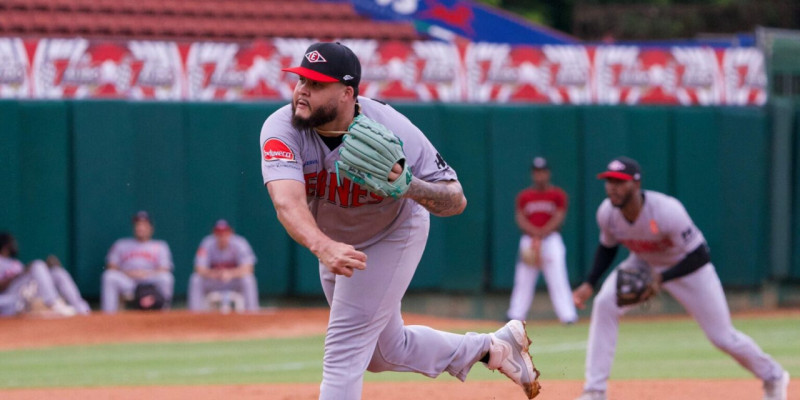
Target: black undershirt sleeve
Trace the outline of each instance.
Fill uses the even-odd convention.
[[[601,244],[599,244],[595,253],[593,265],[589,275],[586,281],[594,288],[603,274],[611,265],[618,251],[619,247],[620,246],[606,247]]]
[[[695,271],[710,262],[710,255],[708,246],[704,243],[688,254],[679,262],[662,273],[662,283],[671,280],[685,276]]]

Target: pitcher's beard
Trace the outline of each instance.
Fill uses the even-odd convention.
[[[298,116],[296,113],[296,106],[294,102],[292,104],[292,118],[291,123],[293,127],[299,130],[312,129],[335,120],[338,111],[335,104],[327,104],[319,107],[313,111],[310,116],[306,118]]]

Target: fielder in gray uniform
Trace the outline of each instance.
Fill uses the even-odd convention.
[[[54,266],[51,270],[43,260],[32,261],[27,268],[17,259],[18,247],[16,239],[9,233],[0,233],[0,316],[12,316],[24,311],[29,305],[33,298],[38,297],[54,314],[61,316],[72,316],[78,314],[89,314],[89,306],[81,296],[74,282],[68,272],[59,266]],[[60,296],[69,300],[72,305],[67,305]]]
[[[600,278],[611,264],[621,243],[630,250],[630,254],[609,276],[602,285],[595,299],[591,317],[586,363],[584,392],[579,400],[604,400],[617,341],[619,320],[632,306],[618,307],[616,300],[616,275],[618,270],[642,266],[649,267],[654,275],[656,290],[663,289],[679,301],[700,326],[712,344],[730,355],[741,365],[764,382],[764,400],[786,400],[789,375],[776,361],[762,351],[754,341],[733,327],[724,292],[711,260],[704,236],[691,219],[680,201],[664,194],[641,189],[641,175],[639,163],[625,156],[611,161],[606,170],[597,177],[604,180],[607,197],[597,210],[597,222],[600,229],[600,238],[593,266],[588,279],[573,292],[574,301],[579,308],[584,308],[585,302],[591,297]]]
[[[208,304],[205,297],[208,293],[215,291],[235,291],[241,293],[244,298],[245,311],[258,311],[259,307],[256,281],[253,273],[256,258],[248,241],[243,237],[235,234],[231,226],[224,220],[218,220],[214,226],[212,234],[205,237],[198,248],[195,258],[195,272],[191,275],[188,295],[189,309],[193,311],[208,311]]]
[[[522,321],[512,321],[493,334],[468,333],[463,335],[439,331],[423,326],[404,326],[401,314],[401,301],[422,256],[428,235],[429,213],[441,216],[457,215],[465,209],[466,201],[456,174],[417,127],[390,106],[358,95],[361,66],[355,54],[346,46],[336,43],[315,43],[308,48],[299,67],[286,70],[299,75],[291,103],[272,114],[264,123],[260,137],[262,174],[279,219],[291,237],[311,251],[319,260],[320,279],[331,310],[325,343],[320,400],[360,400],[365,370],[415,372],[434,378],[445,371],[463,381],[474,364],[482,360],[492,370],[498,369],[521,386],[530,399],[538,392],[537,375],[528,352],[529,341]],[[406,165],[414,171],[407,191],[396,197],[383,197],[346,178],[337,183],[337,162],[344,135],[358,114],[378,122],[402,139]],[[388,181],[395,182],[402,168],[395,164]]]
[[[172,258],[170,250],[166,242],[152,239],[154,228],[147,212],[139,211],[132,218],[134,237],[119,239],[113,244],[106,258],[107,265],[102,277],[102,310],[107,313],[114,313],[118,310],[120,294],[129,301],[133,299],[134,291],[139,283],[153,283],[165,298],[167,305],[171,301],[174,283]]]

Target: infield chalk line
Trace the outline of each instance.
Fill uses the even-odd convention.
[[[539,354],[559,353],[580,350],[585,350],[587,346],[587,341],[582,341],[580,342],[573,342],[561,343],[556,345],[544,346],[542,348],[538,348],[535,344],[532,346],[533,350],[532,351],[534,355]]]
[[[163,371],[148,371],[145,375],[148,379],[152,379],[167,375],[172,376],[205,376],[234,371],[241,372],[267,372],[303,370],[308,368],[321,367],[322,362],[321,361],[298,362],[275,364],[251,365],[242,366],[242,365],[233,366],[211,367],[185,368],[186,369]]]
[[[213,367],[202,367],[177,370],[170,370],[169,372],[153,371],[146,373],[146,377],[149,379],[157,378],[163,375],[194,376],[205,376],[217,374],[223,372],[239,371],[240,372],[263,372],[294,371],[312,368],[320,368],[322,363],[318,361],[297,362],[253,365],[244,365]],[[585,350],[587,345],[586,341],[579,342],[571,342],[545,346],[538,348],[534,345],[532,352],[534,356],[538,354],[545,354],[560,353]]]

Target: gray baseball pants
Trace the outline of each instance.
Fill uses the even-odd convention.
[[[325,344],[320,400],[356,400],[361,398],[365,370],[373,372],[389,371],[416,372],[433,378],[445,371],[463,381],[472,367],[489,349],[490,339],[488,334],[469,333],[462,335],[440,331],[424,326],[404,326],[401,314],[401,301],[422,256],[428,235],[429,214],[420,207],[415,207],[415,214],[381,241],[361,250],[368,255],[366,270],[356,270],[351,278],[330,273],[323,264],[319,266],[323,289],[331,309]]]
[[[712,263],[708,263],[696,271],[686,276],[664,283],[662,287],[676,299],[698,323],[711,343],[735,359],[739,364],[762,380],[779,379],[784,369],[771,357],[762,351],[760,347],[748,336],[734,328],[721,283]],[[634,306],[620,307],[616,305],[616,269],[606,279],[594,300],[591,318],[587,350],[584,391],[605,391],[613,362],[618,335],[619,319]],[[637,262],[629,256],[618,268],[626,268],[625,263]],[[660,272],[667,268],[655,268]]]
[[[79,289],[69,273],[62,266],[55,266],[50,268],[52,279],[58,293],[68,304],[75,308],[79,314],[87,314],[90,312],[90,308],[87,302],[81,297]]]
[[[114,313],[118,310],[119,304],[119,298],[121,294],[127,298],[133,298],[135,288],[138,284],[147,282],[155,284],[164,296],[168,305],[173,297],[174,278],[171,272],[161,272],[142,280],[136,280],[130,277],[120,270],[108,269],[104,271],[102,278],[102,290],[101,299],[103,312],[110,313]]]
[[[15,315],[23,310],[25,300],[22,293],[23,289],[28,285],[32,283],[36,283],[36,295],[41,298],[45,305],[50,306],[55,302],[58,297],[58,293],[56,288],[50,271],[45,263],[40,260],[36,260],[28,267],[26,271],[11,282],[8,287],[0,296],[0,315],[5,316]]]
[[[257,285],[255,277],[251,274],[225,282],[218,280],[205,278],[194,272],[190,278],[188,296],[188,306],[191,311],[207,311],[209,307],[204,296],[213,291],[224,291],[229,290],[241,293],[244,298],[245,308],[246,311],[258,311],[259,307]]]

